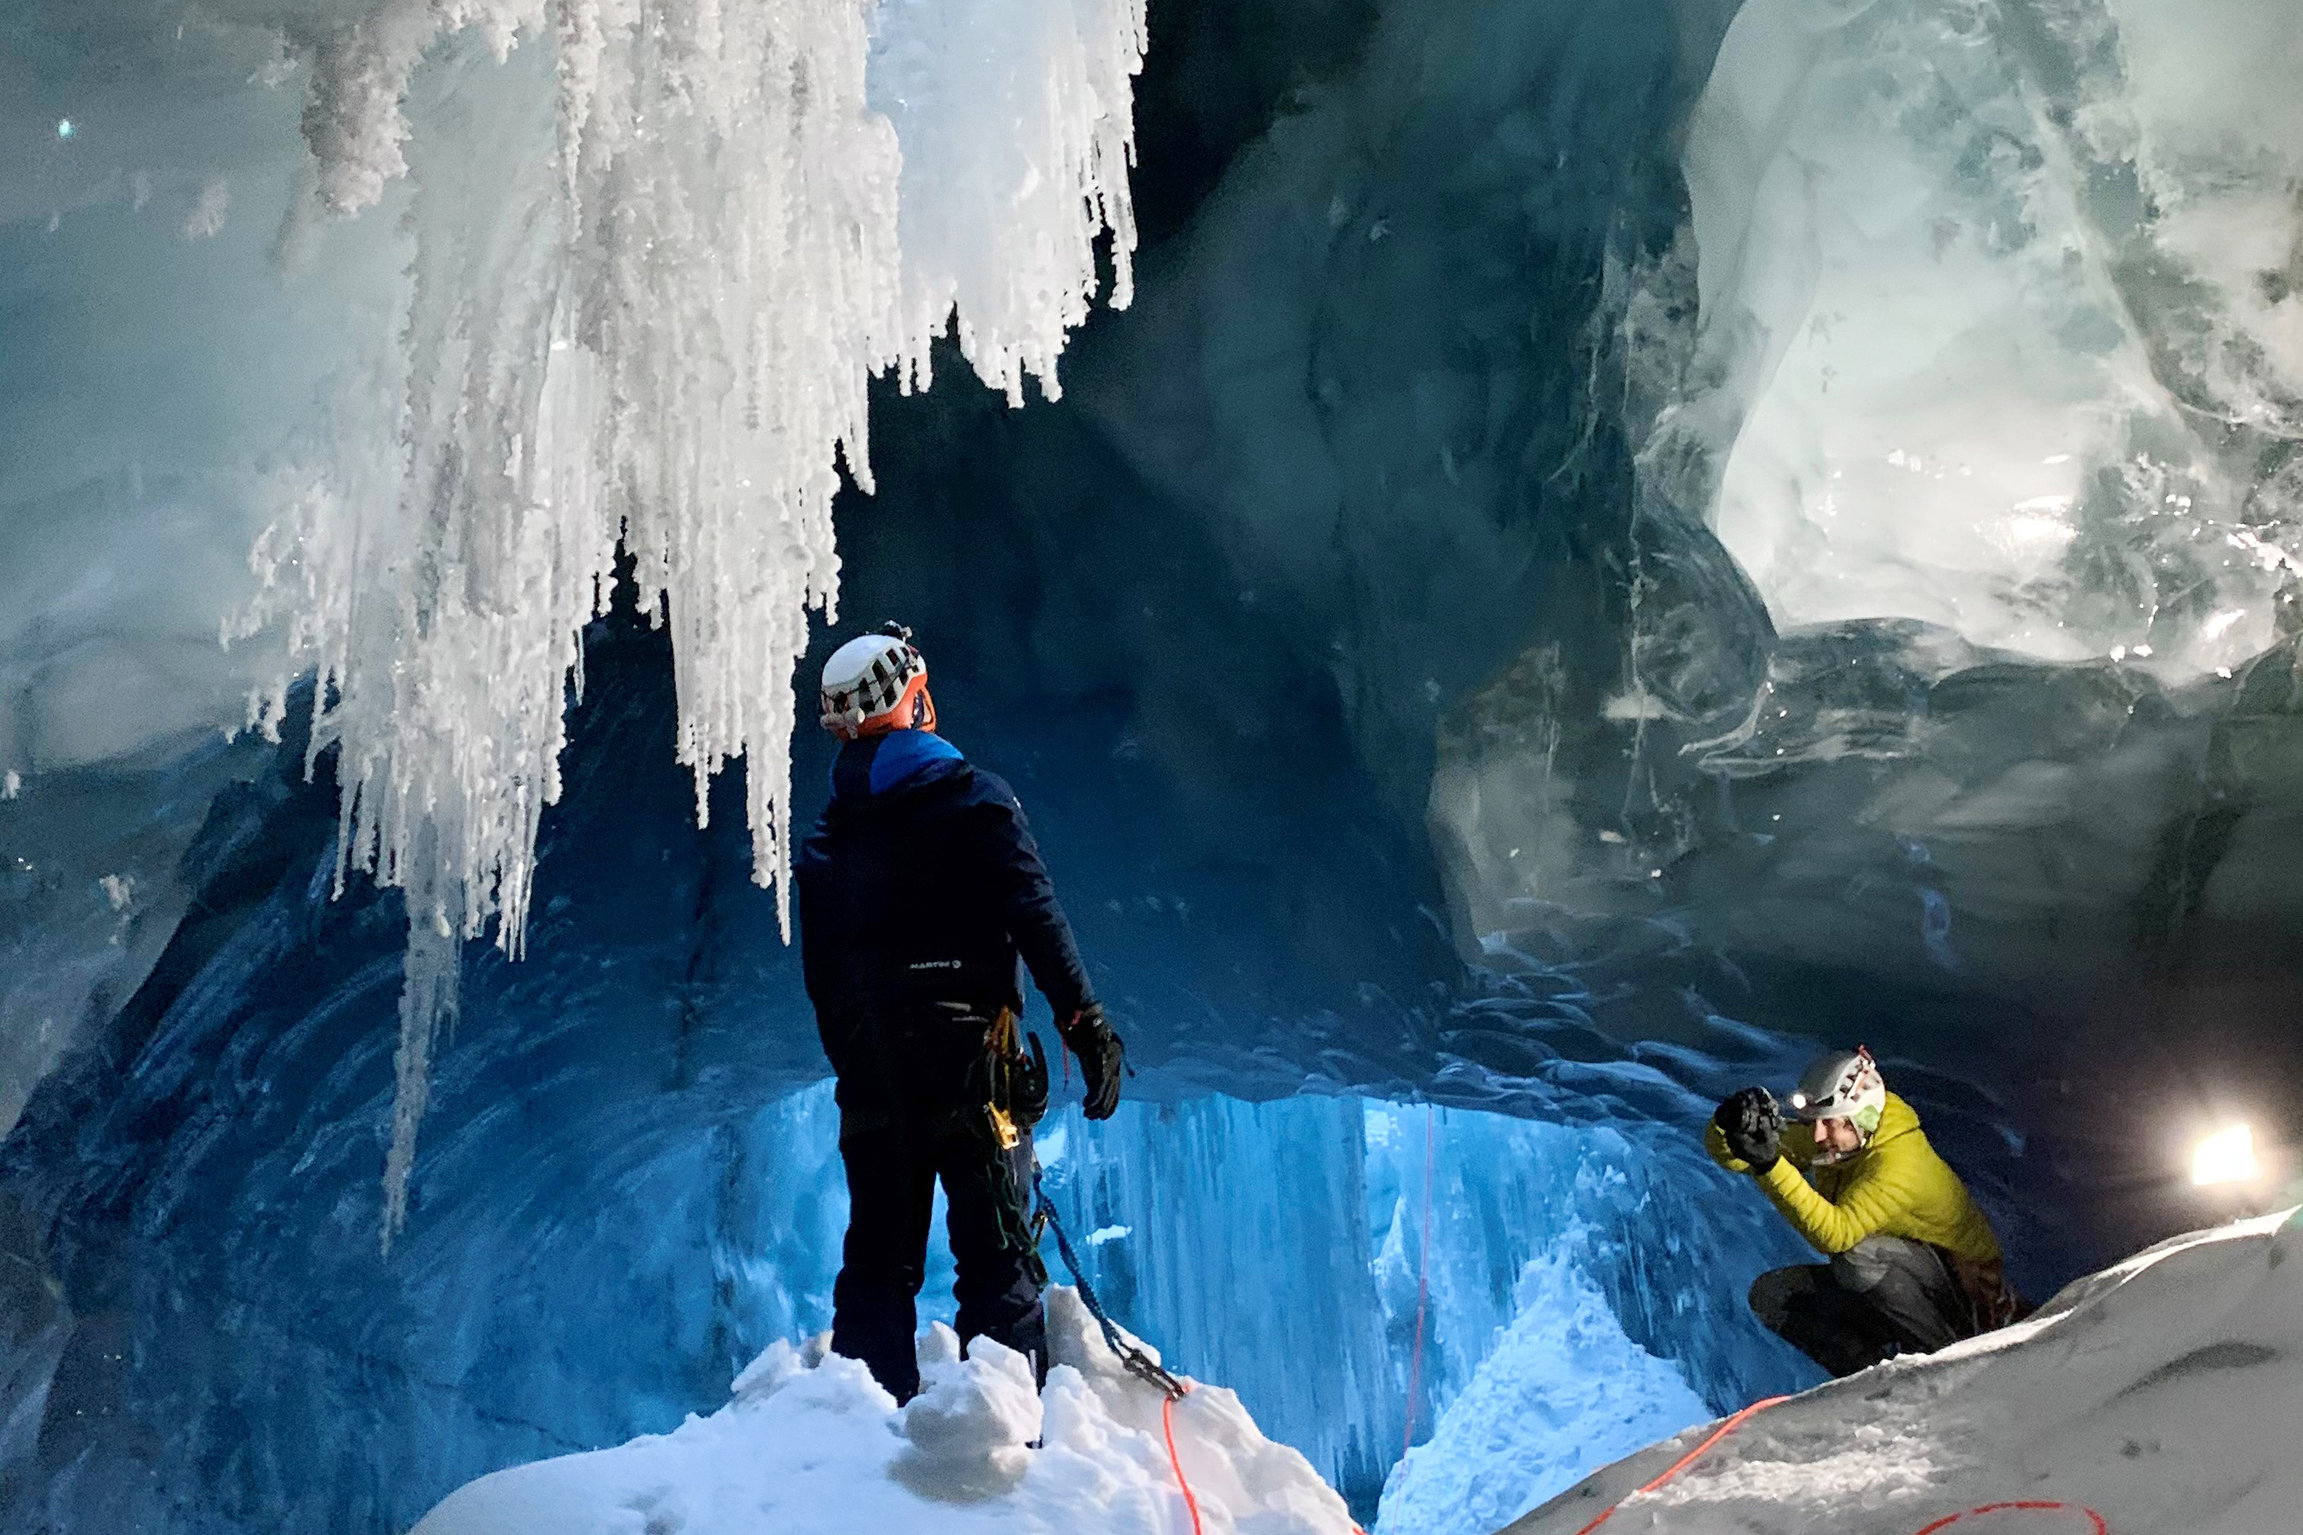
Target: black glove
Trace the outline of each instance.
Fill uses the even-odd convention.
[[[1083,1078],[1085,1118],[1092,1120],[1108,1119],[1114,1112],[1119,1100],[1124,1063],[1124,1045],[1107,1020],[1100,1004],[1091,1003],[1073,1018],[1065,1033],[1066,1042],[1080,1058]]]
[[[1731,1154],[1748,1165],[1754,1174],[1768,1172],[1779,1159],[1783,1116],[1771,1094],[1763,1087],[1752,1087],[1739,1091],[1720,1105],[1713,1118]]]

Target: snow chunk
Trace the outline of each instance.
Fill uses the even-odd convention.
[[[859,1362],[778,1342],[738,1375],[732,1401],[716,1413],[615,1448],[514,1467],[477,1480],[448,1497],[416,1526],[416,1535],[737,1535],[900,1530],[909,1535],[1001,1535],[1090,1530],[1118,1535],[1169,1535],[1189,1524],[1162,1435],[1160,1394],[1124,1372],[1073,1291],[1060,1287],[1048,1293],[1051,1373],[1045,1393],[1033,1393],[1028,1362],[1012,1351],[980,1339],[965,1360],[950,1329],[934,1326],[920,1340],[923,1394],[900,1411]],[[1349,1512],[1299,1453],[1265,1439],[1229,1390],[1201,1385],[1173,1409],[1176,1444],[1209,1535],[1350,1535]]]

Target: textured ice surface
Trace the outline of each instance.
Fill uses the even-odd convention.
[[[1109,1213],[1130,1225],[1083,1255],[1099,1291],[1127,1325],[1160,1342],[1170,1364],[1234,1386],[1257,1423],[1365,1507],[1383,1483],[1379,1531],[1395,1535],[1486,1535],[1610,1457],[1669,1434],[1750,1390],[1806,1378],[1777,1345],[1703,1292],[1724,1272],[1742,1284],[1762,1253],[1786,1248],[1756,1201],[1693,1197],[1702,1177],[1687,1152],[1610,1132],[1325,1097],[1252,1104],[1212,1097],[1156,1109],[1130,1103],[1104,1126],[1064,1115],[1042,1137],[1050,1191],[1074,1228]],[[775,1170],[743,1194],[714,1245],[714,1269],[747,1338],[800,1338],[825,1325],[844,1212],[827,1086],[763,1112],[747,1136],[746,1167]],[[1419,1269],[1429,1289],[1416,1451],[1396,1470],[1416,1312]],[[516,1472],[458,1497],[509,1507],[560,1482]],[[934,1242],[923,1311],[949,1320],[951,1261]],[[1431,1250],[1420,1253],[1426,1113],[1436,1166]],[[1663,1250],[1640,1251],[1638,1231],[1648,1222],[1675,1233]],[[994,1475],[970,1462],[927,1477],[947,1481]],[[650,1477],[678,1485],[679,1467],[650,1465]],[[1677,1363],[1629,1340],[1629,1324]],[[709,1437],[691,1424],[671,1441]]]
[[[1767,1410],[1657,1493],[1626,1496],[1692,1446],[1692,1433],[1621,1462],[1512,1528],[1512,1535],[1568,1535],[1616,1499],[1627,1499],[1609,1527],[1733,1535],[1758,1527],[1791,1535],[1898,1535],[1980,1505],[2018,1500],[2071,1502],[2097,1511],[2111,1530],[2183,1530],[2205,1535],[2277,1535],[2292,1528],[2303,1476],[2292,1455],[2294,1402],[2303,1398],[2303,1224],[2290,1212],[2183,1237],[2072,1285],[2030,1322],[1927,1356],[1894,1362]],[[1977,1518],[1977,1530],[2085,1528],[2084,1514],[2035,1511]]]
[[[1047,1188],[1071,1231],[1125,1230],[1080,1248],[1089,1279],[1125,1324],[1158,1341],[1176,1366],[1232,1383],[1264,1431],[1304,1452],[1325,1479],[1370,1510],[1402,1446],[1420,1276],[1428,1290],[1415,1439],[1432,1442],[1391,1531],[1457,1530],[1441,1518],[1451,1487],[1474,1486],[1505,1522],[1598,1463],[1755,1391],[1804,1378],[1804,1367],[1753,1327],[1735,1298],[1768,1258],[1788,1262],[1793,1245],[1745,1191],[1710,1177],[1676,1138],[1322,1096],[1253,1103],[1212,1096],[1161,1107],[1130,1103],[1102,1126],[1064,1114],[1041,1137]],[[844,1209],[827,1085],[765,1111],[748,1132],[745,1167],[778,1170],[734,1206],[713,1259],[748,1339],[803,1336],[827,1324]],[[940,1239],[933,1244],[923,1312],[949,1320],[951,1263]],[[1427,1119],[1433,1172],[1431,1249],[1421,1250]],[[1466,1445],[1493,1438],[1503,1460],[1483,1470]],[[1495,1422],[1473,1399],[1511,1405],[1509,1424]]]
[[[384,1263],[370,1241],[388,1144],[403,915],[392,896],[360,887],[333,901],[334,783],[305,784],[292,738],[260,782],[222,801],[188,868],[192,911],[143,987],[35,1096],[0,1157],[0,1237],[24,1286],[13,1401],[25,1413],[0,1494],[75,1535],[138,1527],[402,1529],[453,1487],[500,1466],[661,1433],[720,1402],[729,1375],[767,1343],[823,1328],[845,1208],[830,1107],[822,1062],[771,900],[751,884],[740,816],[695,827],[689,778],[660,750],[673,716],[666,637],[628,619],[596,629],[586,658],[596,689],[575,717],[568,797],[546,817],[533,951],[524,963],[472,946],[456,1038],[442,1054],[406,1232]],[[1115,748],[1125,721],[1051,712],[982,757],[1017,779],[1142,1072],[1119,1118],[1094,1128],[1059,1119],[1049,1186],[1074,1234],[1128,1227],[1085,1253],[1120,1316],[1194,1375],[1234,1383],[1256,1419],[1346,1491],[1365,1523],[1401,1444],[1422,1217],[1426,1110],[1364,1101],[1421,1087],[1436,1098],[1429,1326],[1417,1431],[1424,1438],[1518,1312],[1513,1288],[1531,1256],[1565,1257],[1603,1294],[1623,1336],[1680,1373],[1713,1411],[1801,1379],[1796,1360],[1748,1321],[1739,1288],[1792,1245],[1780,1222],[1700,1156],[1692,1131],[1726,1087],[1792,1070],[1798,1044],[1691,1012],[1734,977],[1657,926],[1631,924],[1622,950],[1555,965],[1498,953],[1518,973],[1393,1000],[1382,922],[1414,920],[1395,885],[1289,841],[1237,875],[1167,866],[1158,835],[1175,789]],[[1268,897],[1354,868],[1327,891],[1351,925],[1304,951]],[[1616,1044],[1598,1025],[1689,1032],[1703,1052]],[[979,713],[966,686],[942,699],[957,732]],[[1369,933],[1335,971],[1304,958]]]
[[[1691,412],[1725,452],[1714,523],[1783,626],[1870,617],[1920,618],[1982,644],[2049,659],[2128,655],[2175,679],[2238,663],[2272,639],[2303,523],[2303,486],[2291,470],[2303,431],[2303,304],[2293,300],[2303,225],[2291,188],[2303,164],[2303,131],[2290,83],[2303,68],[2303,43],[2280,6],[2225,0],[2203,10],[2180,0],[1844,5],[1832,0],[1755,0],[1740,9],[1692,122],[1686,155],[1705,342]]]
[[[1396,1465],[1386,1485],[1375,1535],[1488,1535],[1570,1485],[1585,1472],[1630,1447],[1642,1446],[1710,1413],[1679,1371],[1628,1341],[1600,1293],[1572,1262],[1548,1256],[1530,1260],[1517,1283],[1518,1315],[1498,1338],[1462,1392],[1441,1414],[1430,1438]]]

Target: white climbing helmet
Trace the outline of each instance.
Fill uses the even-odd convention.
[[[1788,1104],[1796,1116],[1810,1122],[1828,1119],[1849,1120],[1866,1141],[1877,1131],[1886,1103],[1887,1092],[1882,1074],[1866,1046],[1850,1051],[1837,1051],[1821,1057],[1807,1068]]]
[[[845,741],[901,729],[935,729],[934,703],[927,690],[927,663],[911,641],[911,629],[891,622],[876,633],[853,639],[837,649],[824,666],[820,684],[821,724]]]

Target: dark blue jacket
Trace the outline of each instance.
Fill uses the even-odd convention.
[[[1062,1026],[1092,1002],[1094,993],[1018,800],[1004,781],[969,764],[956,748],[930,732],[899,731],[843,745],[834,767],[832,800],[798,854],[795,867],[804,974],[826,1052],[842,1080],[888,1074],[903,1065],[888,1057],[907,1048],[907,1037],[945,1020],[990,1019],[1004,1006],[1022,1011],[1016,964],[1020,955]]]

